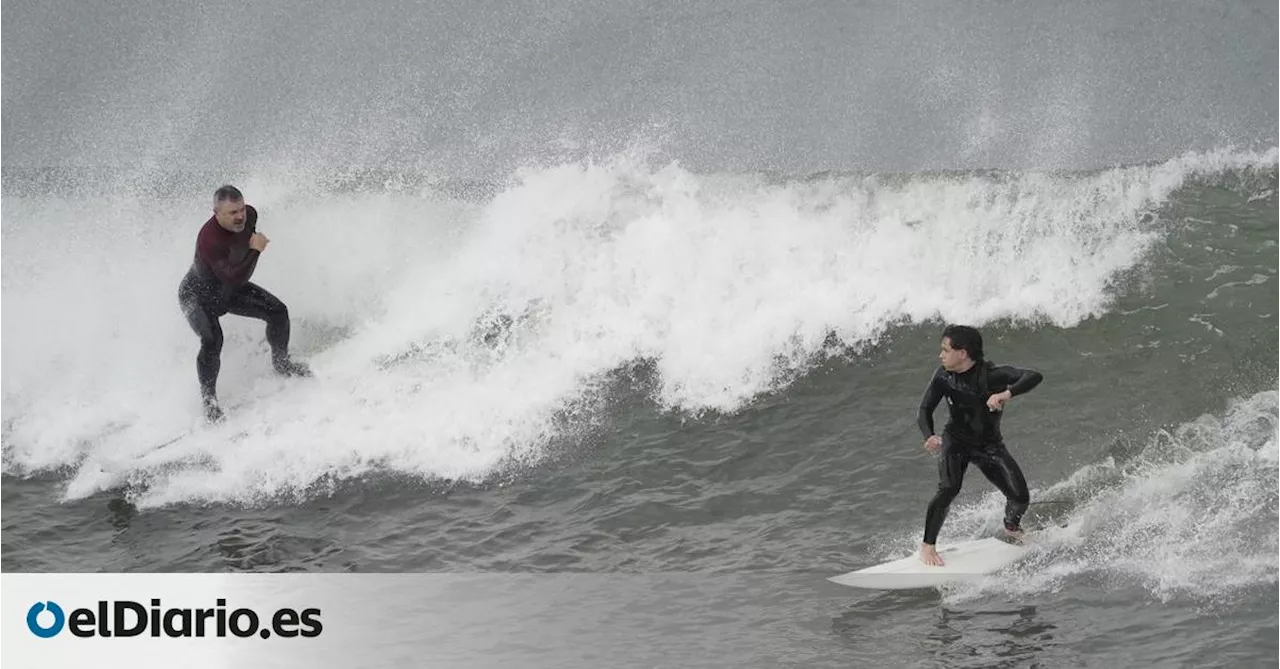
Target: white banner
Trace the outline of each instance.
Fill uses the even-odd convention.
[[[5,666],[225,667],[256,658],[271,660],[271,666],[328,666],[323,657],[333,640],[350,639],[350,626],[345,632],[326,630],[325,609],[302,580],[290,576],[195,574],[0,574],[0,597],[3,603],[2,657]],[[331,607],[336,605],[332,595],[340,589],[330,588],[330,596],[324,598]]]
[[[3,616],[0,661],[6,667],[125,667],[129,669],[195,667],[271,668],[374,667],[581,667],[585,668],[679,666],[717,667],[772,666],[782,659],[772,653],[810,634],[805,648],[830,636],[831,614],[853,595],[850,589],[827,582],[822,574],[508,574],[7,574],[0,575]],[[756,619],[762,606],[776,607],[781,618]]]

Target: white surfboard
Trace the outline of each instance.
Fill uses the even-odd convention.
[[[873,589],[912,589],[938,587],[946,584],[979,579],[1012,563],[1024,556],[1028,549],[993,538],[980,539],[945,544],[937,550],[944,562],[944,566],[929,566],[921,562],[918,551],[910,556],[837,576],[829,577],[829,581],[848,586]]]

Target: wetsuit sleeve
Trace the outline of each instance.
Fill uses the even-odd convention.
[[[247,282],[252,275],[260,254],[257,250],[250,249],[241,261],[237,263],[233,263],[230,258],[230,247],[211,234],[201,234],[197,246],[197,252],[201,260],[208,265],[216,276],[223,284],[234,287],[240,286]]]
[[[1008,384],[1008,389],[1013,397],[1026,393],[1038,386],[1043,380],[1042,374],[1036,370],[1024,369],[1008,365],[1002,365],[996,368],[999,373],[1004,376]]]
[[[943,397],[942,387],[940,380],[941,366],[930,379],[929,383],[924,392],[917,414],[917,422],[923,436],[927,439],[935,434],[933,414]]]

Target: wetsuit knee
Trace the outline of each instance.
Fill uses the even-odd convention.
[[[183,296],[182,309],[190,326],[200,339],[202,353],[208,351],[215,354],[221,351],[223,340],[223,335],[220,328],[217,324],[217,313],[197,295],[188,294]]]
[[[223,347],[224,339],[221,332],[216,331],[207,333],[201,335],[201,343],[200,356],[219,356]]]
[[[278,302],[270,308],[268,312],[268,317],[270,320],[285,324],[289,324],[289,312],[287,306],[282,302]]]

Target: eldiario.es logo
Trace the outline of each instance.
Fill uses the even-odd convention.
[[[54,638],[65,628],[75,637],[137,637],[147,633],[152,637],[190,638],[235,636],[245,638],[257,635],[266,640],[273,635],[289,638],[319,636],[323,629],[318,608],[307,608],[300,611],[290,608],[280,608],[271,615],[268,626],[262,626],[259,615],[251,609],[242,608],[226,611],[226,599],[218,598],[214,608],[162,608],[159,599],[150,599],[150,608],[131,600],[98,601],[95,608],[75,608],[67,615],[60,605],[51,601],[34,603],[28,611],[26,621],[31,633],[40,638]]]

